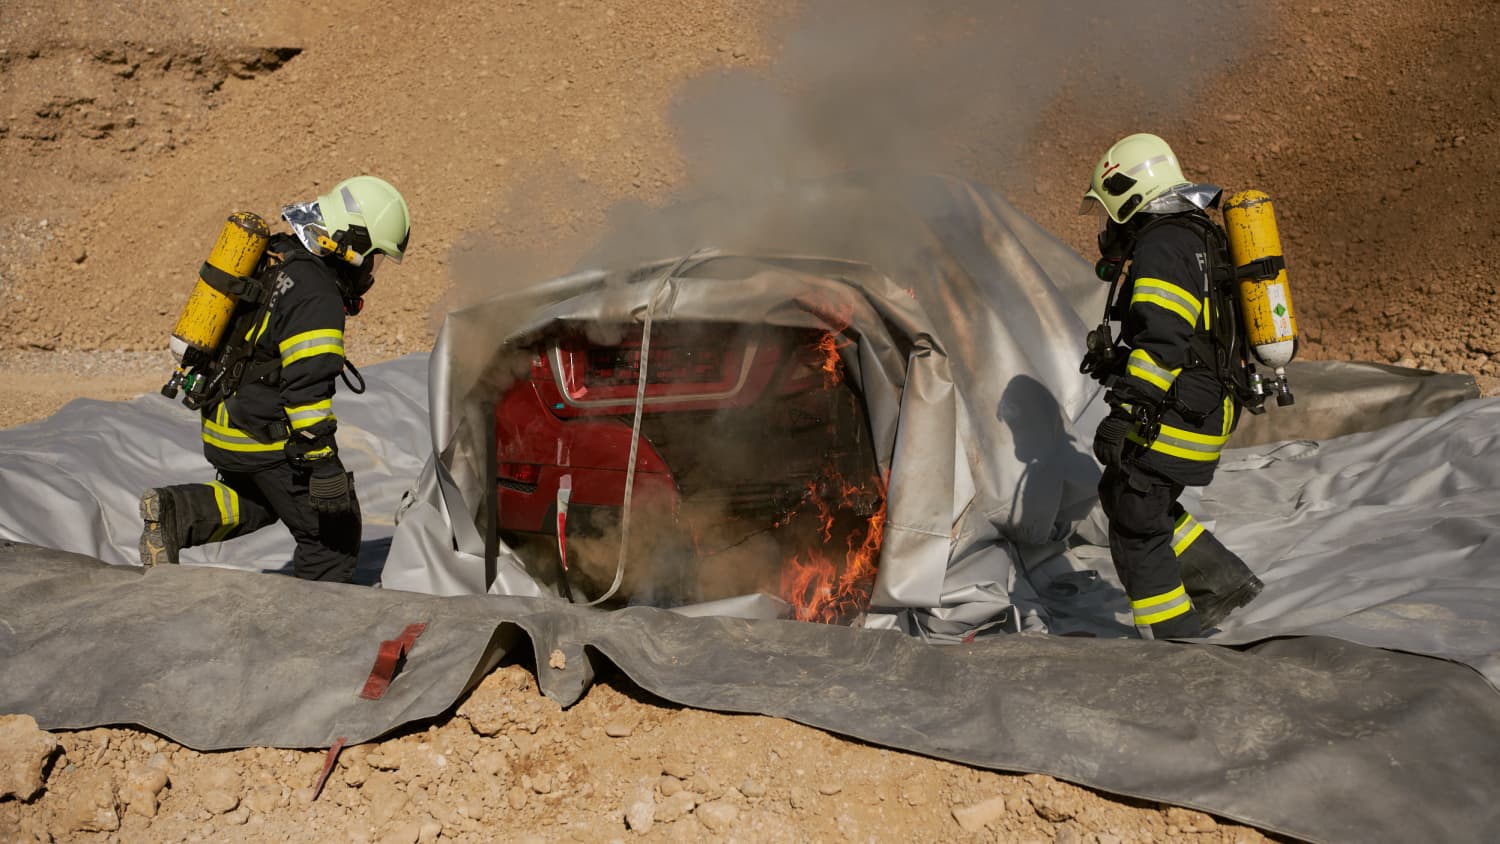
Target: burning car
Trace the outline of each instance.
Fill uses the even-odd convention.
[[[628,505],[638,540],[630,549],[633,577],[621,595],[654,603],[694,602],[747,587],[780,593],[801,614],[843,615],[863,609],[846,594],[857,587],[832,560],[821,578],[806,539],[821,545],[856,531],[863,546],[884,501],[862,401],[845,377],[839,347],[850,342],[837,324],[820,329],[718,322],[671,321],[654,325],[562,324],[532,348],[528,370],[498,397],[494,412],[498,527],[509,544],[526,549],[532,574],[594,598],[612,587]],[[715,559],[734,547],[770,536],[785,568],[749,577],[742,567]],[[872,561],[879,539],[867,552]]]
[[[1107,293],[1077,254],[984,187],[948,177],[915,174],[853,175],[647,211],[592,246],[569,274],[520,287],[477,254],[473,279],[505,289],[448,313],[431,356],[428,380],[432,456],[401,508],[382,584],[412,591],[669,605],[686,613],[838,621],[954,639],[982,631],[1037,629],[1064,623],[1031,581],[1074,566],[1063,543],[1097,500],[1098,467],[1075,432],[1092,430],[1101,412],[1097,384],[1078,372],[1077,357]]]

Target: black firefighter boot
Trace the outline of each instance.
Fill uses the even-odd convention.
[[[139,549],[142,566],[149,567],[165,564],[175,564],[179,563],[180,537],[178,530],[174,498],[168,490],[154,487],[141,495],[139,506],[140,514],[144,522],[144,528],[140,540]]]
[[[1248,604],[1262,591],[1263,584],[1240,558],[1224,546],[1207,530],[1200,533],[1178,557],[1182,580],[1205,631],[1214,629],[1235,610]]]

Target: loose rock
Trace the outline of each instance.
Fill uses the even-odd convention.
[[[239,797],[227,791],[215,789],[204,793],[201,798],[202,805],[209,811],[215,814],[225,814],[234,810],[239,804]]]
[[[13,796],[23,801],[29,801],[41,791],[44,784],[43,772],[60,745],[52,735],[39,729],[34,718],[28,715],[0,715],[0,798]]]
[[[120,821],[113,782],[105,772],[86,772],[73,782],[67,794],[62,796],[65,801],[56,813],[54,837],[66,839],[72,837],[67,833],[80,832],[112,832],[120,828]]]
[[[697,798],[692,792],[683,790],[671,795],[658,804],[655,815],[656,820],[666,824],[677,820],[692,812],[697,805]]]
[[[624,819],[629,829],[643,834],[650,831],[654,823],[657,808],[654,800],[648,797],[638,797],[624,807]]]
[[[962,829],[971,833],[982,831],[986,826],[1004,816],[1007,808],[1004,796],[998,795],[977,803],[953,808],[952,815]]]
[[[739,809],[732,804],[722,801],[715,801],[698,806],[695,815],[704,826],[711,831],[719,833],[726,832],[739,815]]]
[[[126,811],[149,818],[155,816],[159,807],[159,793],[167,786],[169,779],[166,771],[155,767],[137,767],[132,769],[120,791],[119,797],[126,807]]]

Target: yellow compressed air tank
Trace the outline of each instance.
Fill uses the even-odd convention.
[[[216,350],[238,301],[238,295],[229,288],[231,280],[246,278],[254,272],[269,243],[269,229],[263,218],[252,212],[241,211],[230,215],[223,227],[175,327],[169,346],[180,360],[190,347],[209,354]]]
[[[1262,260],[1274,261],[1275,276],[1269,279],[1247,278],[1240,280],[1238,291],[1247,341],[1256,358],[1280,374],[1284,366],[1293,359],[1296,343],[1296,325],[1279,236],[1269,195],[1257,190],[1245,190],[1234,194],[1226,201],[1223,211],[1231,258],[1237,269]]]

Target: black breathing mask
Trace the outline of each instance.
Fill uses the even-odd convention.
[[[1115,283],[1123,272],[1125,262],[1128,258],[1133,239],[1133,228],[1127,224],[1116,223],[1103,213],[1101,208],[1101,223],[1097,238],[1100,257],[1095,266],[1096,276],[1102,281],[1109,284]]]
[[[346,314],[350,316],[358,315],[363,307],[363,296],[375,283],[375,271],[381,262],[382,253],[376,252],[366,256],[360,265],[343,264],[337,267],[336,271]]]

